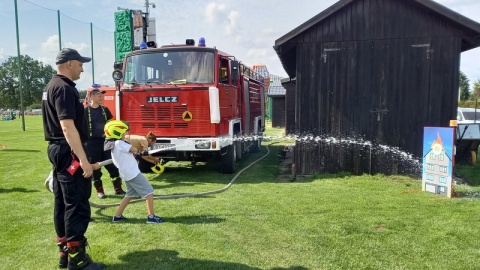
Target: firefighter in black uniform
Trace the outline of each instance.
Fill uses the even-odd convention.
[[[105,264],[92,261],[86,252],[87,241],[84,235],[88,227],[91,215],[89,200],[92,187],[91,180],[93,169],[88,160],[85,150],[85,144],[88,138],[88,130],[85,119],[83,106],[80,102],[79,94],[73,81],[78,80],[83,69],[83,63],[90,62],[91,58],[81,56],[75,49],[64,48],[59,52],[56,59],[57,71],[45,88],[42,99],[42,115],[45,138],[49,143],[47,149],[49,159],[52,164],[53,175],[54,211],[54,223],[57,236],[56,240],[60,250],[60,257],[58,266],[61,268],[90,270],[105,269]]]
[[[114,117],[108,107],[102,105],[104,91],[95,88],[90,91],[90,102],[89,106],[85,107],[85,114],[89,130],[89,140],[87,143],[87,149],[90,163],[94,163],[106,160],[111,158],[110,151],[104,151],[104,146],[105,138],[104,127],[107,121],[109,121]],[[122,182],[117,168],[113,163],[105,166],[112,180],[115,192],[118,195],[124,195],[125,191],[121,188]],[[104,199],[106,196],[103,188],[103,184],[101,179],[102,175],[101,169],[93,171],[93,184],[97,191],[97,195],[100,199]]]

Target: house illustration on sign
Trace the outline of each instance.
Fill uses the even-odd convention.
[[[441,136],[437,132],[437,139],[433,141],[431,145],[431,149],[425,154],[424,159],[424,190],[434,193],[439,194],[446,196],[450,195],[450,191],[452,176],[451,167],[452,169],[452,157],[447,154],[444,147]]]

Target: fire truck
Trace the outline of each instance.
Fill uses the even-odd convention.
[[[116,63],[112,76],[116,83],[115,102],[115,118],[125,121],[129,124],[131,134],[144,135],[151,131],[157,136],[157,141],[152,147],[156,155],[166,161],[189,161],[193,163],[219,160],[221,173],[232,173],[236,172],[236,161],[241,159],[245,153],[259,151],[264,128],[265,103],[264,90],[264,77],[239,61],[233,56],[214,47],[206,47],[205,39],[201,38],[197,46],[193,39],[187,39],[185,44],[139,49],[126,54],[123,63]]]
[[[116,92],[116,88],[115,86],[111,86],[98,84],[93,84],[92,87],[87,88],[87,92],[85,100],[83,102],[84,107],[88,106],[91,102],[90,95],[91,90],[97,89],[105,92],[103,100],[103,105],[109,108],[113,116],[113,119],[116,119],[115,111],[116,101],[115,103]]]

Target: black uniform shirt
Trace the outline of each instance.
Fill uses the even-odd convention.
[[[90,137],[97,138],[104,138],[104,127],[107,121],[113,118],[113,115],[107,107],[101,105],[96,108],[89,106],[85,107],[85,115],[90,133]]]
[[[47,85],[43,93],[42,102],[42,114],[44,130],[45,140],[48,141],[65,139],[59,120],[72,119],[74,120],[74,124],[79,134],[81,141],[84,142],[88,140],[88,128],[86,124],[84,113],[84,108],[80,100],[79,94],[76,88],[74,82],[65,76],[56,74],[52,78]]]

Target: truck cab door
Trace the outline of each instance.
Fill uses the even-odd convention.
[[[220,100],[221,114],[223,118],[231,119],[240,117],[240,106],[238,100],[238,94],[237,88],[235,85],[236,81],[232,75],[232,69],[231,64],[232,60],[226,57],[219,56],[219,60],[218,81]]]

